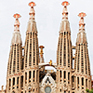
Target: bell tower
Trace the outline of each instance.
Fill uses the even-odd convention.
[[[39,61],[39,52],[38,39],[38,35],[35,19],[35,12],[34,8],[35,4],[34,2],[30,2],[29,5],[31,8],[29,15],[30,15],[30,16],[27,29],[26,33],[26,37],[24,51],[24,91],[27,93],[29,92],[34,93],[39,93],[39,65],[38,67]]]
[[[76,86],[76,89],[77,93],[84,93],[86,89],[86,88],[91,89],[91,81],[90,66],[89,58],[88,49],[87,40],[85,31],[85,27],[84,18],[86,15],[85,13],[81,12],[78,16],[80,17],[79,26],[79,33],[77,34],[76,47],[75,60],[74,64],[75,63],[74,69],[75,67],[75,74],[74,72],[75,76],[76,77],[74,77],[76,81],[74,86]]]
[[[7,72],[7,85],[6,92],[9,93],[15,93],[20,91],[20,88],[21,84],[20,86],[21,81],[21,77],[20,79],[22,73],[21,72],[22,58],[22,42],[19,28],[20,26],[20,24],[18,18],[22,17],[18,14],[14,14],[14,18],[16,19],[15,22],[14,27],[14,31],[11,43],[11,46],[10,50],[8,63]]]
[[[62,20],[60,27],[59,36],[58,42],[57,55],[57,73],[56,77],[57,81],[56,80],[57,84],[57,93],[64,93],[62,92],[66,93],[66,91],[69,93],[70,93],[71,87],[70,88],[71,82],[71,72],[72,64],[71,66],[72,62],[72,48],[71,37],[70,24],[68,20],[68,15],[67,6],[70,4],[66,1],[65,1],[61,4],[64,6],[62,14],[63,15]]]

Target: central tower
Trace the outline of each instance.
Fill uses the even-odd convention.
[[[72,49],[71,36],[70,25],[68,19],[68,15],[67,6],[70,4],[66,1],[65,1],[61,4],[64,6],[62,16],[63,14],[63,16],[60,28],[59,35],[58,43],[57,56],[57,73],[56,77],[57,81],[56,80],[57,84],[57,93],[64,93],[62,92],[66,93],[67,90],[68,92],[69,93],[70,93],[71,88],[70,84],[71,86],[71,72],[72,64],[71,66],[72,62]]]
[[[29,5],[31,8],[29,15],[30,15],[30,16],[27,29],[26,33],[26,37],[24,51],[24,82],[25,80],[24,84],[24,88],[27,87],[27,89],[25,89],[25,93],[31,92],[32,93],[39,93],[39,65],[38,67],[39,59],[39,48],[38,44],[37,29],[35,19],[35,12],[34,8],[35,4],[34,2],[30,2]]]

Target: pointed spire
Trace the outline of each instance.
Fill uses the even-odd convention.
[[[16,20],[15,21],[14,27],[14,31],[19,31],[20,23],[18,19],[19,18],[21,17],[20,14],[16,14],[18,13],[14,14],[13,16]]]
[[[63,15],[63,19],[68,19],[68,14],[67,7],[69,4],[69,2],[65,1],[63,2],[62,3],[63,7],[64,6],[62,14]]]
[[[68,20],[68,15],[67,6],[70,4],[66,1],[65,1],[63,2],[62,3],[63,7],[64,6],[62,14],[63,15],[62,20],[60,27],[60,33],[59,31],[60,34],[65,31],[66,33],[66,31],[70,32],[70,24]]]
[[[21,36],[19,31],[20,23],[18,19],[21,17],[19,13],[18,15],[17,13],[12,16],[16,19],[14,25],[14,30],[13,37],[11,43],[12,45],[17,44],[22,44]]]
[[[79,44],[86,43],[87,45],[87,40],[85,31],[85,27],[84,18],[86,15],[85,13],[81,12],[81,14],[80,12],[78,16],[80,17],[79,26],[79,34],[78,32],[76,43]]]
[[[39,48],[41,49],[40,52],[40,63],[44,63],[43,53],[44,55],[43,50],[44,46],[41,45]]]
[[[29,15],[30,15],[30,19],[35,19],[35,13],[34,6],[35,6],[37,5],[33,2],[30,2],[29,5],[31,8]]]
[[[29,13],[30,16],[27,29],[27,33],[32,32],[33,32],[37,33],[37,29],[35,19],[35,13],[34,6],[37,5],[33,2],[31,2],[28,4],[31,8],[31,9]]]
[[[39,48],[41,49],[40,54],[41,58],[42,57],[44,53],[43,54],[43,50],[44,46],[41,45]]]
[[[86,14],[82,12],[81,13],[80,12],[78,16],[80,17],[79,26],[79,31],[82,31],[80,30],[84,31],[85,29],[84,16],[85,18]]]

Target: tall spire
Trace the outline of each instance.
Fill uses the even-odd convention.
[[[60,26],[59,37],[58,41],[57,56],[57,74],[56,78],[57,82],[57,93],[64,92],[64,93],[68,90],[70,90],[69,84],[70,86],[71,82],[71,77],[70,73],[71,75],[72,64],[71,66],[72,62],[72,47],[71,36],[70,25],[68,19],[68,15],[67,6],[70,4],[66,1],[65,1],[61,4],[64,6],[62,15],[63,15],[62,21]],[[68,85],[68,88],[64,89],[63,90],[64,86],[67,87]],[[67,74],[69,75],[67,78]]]
[[[18,15],[17,13],[12,16],[15,18],[14,29],[13,37],[11,43],[13,45],[18,44],[22,44],[21,35],[19,31],[20,23],[18,19],[21,17],[19,13]]]
[[[20,24],[18,18],[22,17],[18,14],[14,14],[14,16],[13,16],[15,19],[14,27],[14,31],[11,43],[11,46],[10,50],[8,63],[7,72],[7,87],[6,91],[7,93],[11,93],[17,89],[20,90],[20,87],[19,82],[21,82],[21,77],[20,79],[21,75],[21,73],[20,75],[22,68],[22,44],[21,35],[19,30]],[[16,91],[17,93],[21,91]],[[15,76],[16,77],[13,76],[14,74]],[[17,80],[18,83],[16,83]],[[14,82],[13,84],[11,83]]]
[[[70,32],[70,25],[68,19],[68,14],[67,7],[69,4],[69,2],[65,1],[63,2],[62,3],[63,7],[64,6],[62,14],[63,18],[62,16],[62,21],[60,26],[60,30],[59,33],[63,33],[65,31],[66,33],[66,31]]]
[[[81,14],[80,12],[78,16],[80,17],[79,26],[79,32],[77,36],[77,40],[76,43],[81,44],[82,43],[86,43],[87,45],[87,40],[85,31],[85,27],[84,18],[86,15],[85,13],[81,12]]]
[[[66,1],[62,2],[63,7],[64,6],[62,14],[63,15],[63,19],[68,19],[68,15],[67,6],[70,4]]]
[[[72,56],[69,56],[73,54],[71,54],[72,52],[72,48],[71,37],[70,26],[67,15],[68,15],[67,9],[67,5],[68,5],[70,4],[66,1],[65,0],[62,4],[64,7],[63,11],[62,15],[63,13],[63,18],[61,23],[59,35],[58,48],[57,52],[58,50],[58,56],[57,61],[58,59],[58,65],[61,66],[66,66],[71,68],[71,64]]]
[[[37,29],[35,19],[35,13],[34,6],[37,5],[33,2],[31,2],[28,4],[31,8],[29,14],[30,16],[27,29],[27,33],[32,32],[32,31],[36,33],[37,33]]]
[[[78,16],[80,17],[79,26],[79,33],[77,34],[76,47],[74,65],[75,73],[74,74],[77,82],[78,81],[77,83],[76,81],[76,85],[79,85],[77,86],[76,87],[76,91],[81,93],[83,90],[85,93],[86,88],[90,89],[91,87],[90,88],[91,83],[90,64],[88,51],[87,42],[85,30],[84,16],[85,18],[86,14],[85,13],[81,12]],[[78,83],[79,82],[83,82],[85,83]],[[88,83],[89,85],[90,86],[87,85]],[[78,76],[83,76],[81,77]]]
[[[38,40],[37,31],[35,19],[35,12],[34,8],[35,4],[34,2],[30,2],[29,5],[31,8],[29,15],[30,15],[30,20],[29,18],[28,25],[26,35],[25,45],[24,50],[24,67],[25,73],[27,78],[24,79],[27,81],[25,82],[24,83],[24,90],[26,93],[30,92],[32,93],[33,90],[33,93],[39,93],[39,63],[38,65],[39,61],[39,51]],[[28,84],[30,88],[30,91],[26,90],[25,89],[25,88],[27,85]],[[25,74],[24,76],[25,78]]]

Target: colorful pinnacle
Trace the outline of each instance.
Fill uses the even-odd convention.
[[[15,14],[12,16],[16,19],[14,25],[15,29],[14,27],[14,31],[19,31],[20,22],[19,22],[18,18],[22,17],[20,16],[22,15],[15,13],[17,14]]]
[[[81,13],[80,12],[78,16],[82,18],[86,16],[86,14],[82,12]]]
[[[81,12],[81,14],[80,12],[78,16],[80,17],[79,26],[79,30],[85,30],[85,28],[84,17],[87,15],[85,13]]]
[[[62,3],[63,7],[64,6],[62,14],[63,16],[62,20],[63,19],[68,19],[68,15],[67,6],[70,4],[66,1],[65,1],[63,2]]]
[[[68,6],[69,4],[69,2],[65,1],[63,2],[62,3],[63,6]]]
[[[39,48],[41,49],[40,54],[41,57],[43,57],[43,50],[44,46],[41,45]]]
[[[35,17],[35,13],[34,6],[35,6],[37,5],[33,2],[31,2],[28,4],[31,8],[29,15],[30,15],[30,19],[34,19]]]
[[[21,17],[20,14],[16,14],[18,13],[14,14],[14,16],[13,17],[17,19]]]
[[[79,24],[86,24],[84,22],[84,18],[86,15],[86,13],[81,12],[81,14],[80,12],[78,16],[82,19],[80,19]]]
[[[41,45],[42,46],[38,47],[43,49],[45,47]]]
[[[30,2],[28,5],[32,7],[36,6],[37,5],[33,2]]]

